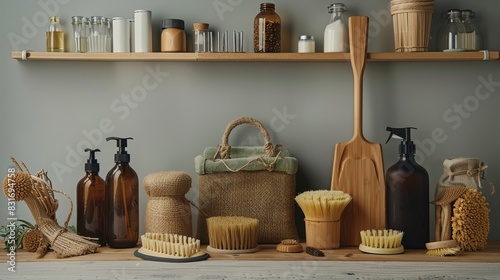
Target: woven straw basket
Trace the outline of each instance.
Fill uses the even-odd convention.
[[[428,51],[430,36],[430,31],[432,15],[434,10],[434,0],[391,0],[391,14],[393,19],[395,42],[395,52],[415,52]]]

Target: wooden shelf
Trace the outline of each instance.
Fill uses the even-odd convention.
[[[204,62],[336,62],[349,61],[350,57],[349,53],[163,53],[159,52],[147,53],[68,53],[36,52],[26,51],[26,59],[23,59],[23,52],[16,51],[12,53],[12,58],[17,60],[50,61],[149,61],[193,62],[195,61]],[[480,52],[424,52],[402,53],[369,53],[367,57],[367,61],[382,62],[443,61],[468,61],[499,60],[499,51],[489,51],[487,56],[485,52]]]

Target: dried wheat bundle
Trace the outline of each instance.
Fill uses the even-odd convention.
[[[21,166],[12,156],[11,159],[18,169],[15,173],[15,177],[5,178],[3,182],[3,190],[6,197],[11,197],[9,191],[14,191],[16,201],[24,201],[27,205],[31,212],[39,229],[49,242],[57,257],[62,258],[87,254],[96,252],[99,245],[88,240],[76,234],[67,231],[67,227],[73,210],[73,205],[71,200],[68,195],[63,192],[53,189],[52,184],[45,170],[40,171],[34,175],[31,174],[26,166],[21,161]],[[58,208],[58,202],[54,195],[55,192],[65,195],[70,201],[70,211],[63,227],[59,226],[56,220],[56,212]]]

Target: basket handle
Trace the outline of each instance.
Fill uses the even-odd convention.
[[[223,134],[222,139],[222,144],[219,146],[218,153],[222,159],[226,159],[230,158],[230,153],[231,147],[228,142],[229,135],[234,128],[239,125],[244,124],[249,124],[259,129],[264,138],[265,143],[264,146],[264,151],[267,156],[272,157],[274,156],[274,149],[267,131],[261,122],[253,118],[247,117],[241,117],[231,122],[226,128]]]

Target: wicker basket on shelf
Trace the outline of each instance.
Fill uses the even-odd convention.
[[[415,52],[428,51],[430,36],[430,31],[432,15],[434,10],[434,0],[391,0],[391,13],[393,20],[395,44],[395,52]]]

